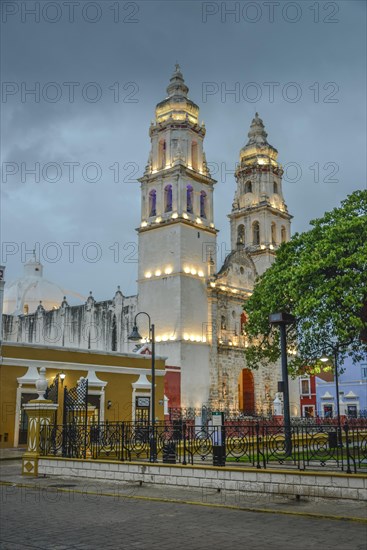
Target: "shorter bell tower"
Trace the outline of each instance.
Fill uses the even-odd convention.
[[[138,309],[149,313],[156,326],[157,353],[167,357],[167,365],[181,367],[181,397],[183,406],[199,406],[209,398],[209,355],[207,282],[212,273],[215,260],[217,230],[214,225],[213,212],[213,191],[215,182],[209,172],[203,148],[204,137],[206,132],[204,124],[199,122],[199,107],[188,96],[188,89],[179,66],[177,65],[168,85],[166,98],[156,105],[155,118],[149,129],[151,148],[144,175],[140,178],[141,188],[141,218],[139,230]]]
[[[254,262],[259,276],[274,262],[276,251],[280,244],[290,239],[290,221],[292,217],[289,213],[283,197],[282,184],[283,169],[277,161],[278,152],[267,140],[267,134],[262,120],[256,112],[248,134],[249,141],[240,151],[240,160],[235,174],[237,186],[231,212],[229,216],[231,227],[231,247],[232,251],[243,247]]]

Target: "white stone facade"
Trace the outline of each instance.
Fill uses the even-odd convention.
[[[199,108],[190,98],[180,69],[177,65],[167,89],[167,97],[156,106],[155,120],[150,127],[151,150],[145,171],[141,179],[141,216],[139,232],[138,296],[125,297],[119,289],[113,299],[96,303],[91,295],[84,305],[69,307],[65,299],[59,308],[47,312],[42,303],[32,315],[8,315],[4,317],[4,340],[120,352],[132,351],[133,346],[128,340],[135,314],[140,311],[148,312],[156,329],[157,354],[167,357],[167,365],[181,367],[181,405],[198,407],[208,402],[215,407],[239,409],[248,412],[265,413],[270,411],[280,377],[279,364],[245,373],[246,316],[242,308],[253,289],[255,281],[273,262],[277,247],[290,238],[290,219],[282,192],[282,169],[277,160],[277,150],[268,143],[263,123],[257,114],[251,124],[248,143],[240,150],[240,160],[236,173],[236,188],[232,211],[229,215],[231,228],[231,251],[220,270],[216,268],[216,230],[213,215],[214,180],[210,176],[203,147],[206,129],[199,121]],[[147,334],[141,321],[140,333]]]

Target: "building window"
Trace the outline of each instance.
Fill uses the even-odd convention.
[[[324,418],[332,418],[333,416],[333,405],[331,404],[324,404],[323,407],[323,414]]]
[[[276,240],[276,224],[273,222],[271,225],[271,241],[273,245],[275,245],[277,241]]]
[[[171,212],[172,210],[172,185],[167,185],[164,190],[164,198],[165,208],[165,212]]]
[[[363,364],[362,363],[361,370],[361,378],[363,379],[367,379],[367,365]]]
[[[247,181],[245,184],[244,188],[244,192],[247,193],[252,193],[252,183],[251,181]]]
[[[206,204],[207,196],[204,190],[200,194],[200,217],[205,218],[206,218]]]
[[[149,217],[156,216],[156,189],[155,191],[154,189],[150,191],[149,196]]]
[[[274,181],[273,184],[273,192],[274,194],[278,194],[278,186],[277,182]]]
[[[314,406],[312,405],[308,405],[303,407],[303,417],[308,418],[313,418],[315,415]]]
[[[310,379],[308,378],[303,378],[301,379],[300,380],[300,385],[301,395],[310,395],[311,391],[310,390]]]
[[[191,149],[191,154],[192,168],[193,170],[197,170],[198,168],[198,145],[196,142],[192,142]]]
[[[190,185],[187,186],[187,191],[186,196],[187,194],[186,203],[186,209],[188,213],[193,213],[193,187]]]
[[[286,242],[286,230],[285,226],[282,226],[281,229],[281,242]]]
[[[260,226],[258,221],[254,222],[252,226],[253,236],[253,244],[255,245],[259,245],[260,243]]]
[[[113,351],[117,351],[117,328],[116,317],[114,314],[112,321],[112,331],[111,346],[111,350]]]
[[[166,144],[165,140],[161,140],[159,143],[158,156],[158,169],[160,169],[165,168],[166,162]]]
[[[237,244],[244,244],[245,242],[245,228],[243,224],[242,224],[238,226],[237,231]]]
[[[242,313],[241,314],[240,323],[240,327],[241,335],[245,335],[246,333],[247,316],[245,312],[244,312]]]
[[[347,414],[348,416],[353,418],[357,418],[357,405],[347,405]]]
[[[222,330],[226,330],[226,317],[223,315],[221,315],[221,328]]]

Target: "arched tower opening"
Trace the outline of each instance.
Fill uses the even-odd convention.
[[[168,184],[170,185],[165,186],[164,193],[164,211],[167,212],[171,212],[172,210],[172,185]]]

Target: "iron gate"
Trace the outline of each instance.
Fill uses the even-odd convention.
[[[62,443],[63,451],[63,456],[67,456],[73,458],[85,458],[88,445],[88,380],[82,377],[78,382],[76,386],[70,389],[64,388],[63,430],[63,439]]]

